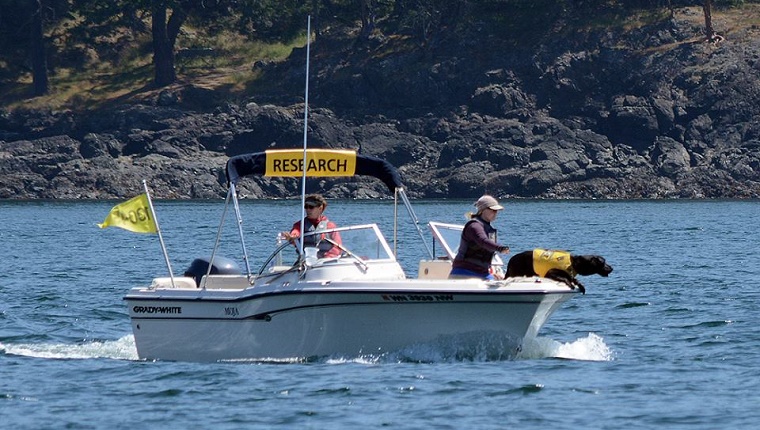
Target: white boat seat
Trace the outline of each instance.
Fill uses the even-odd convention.
[[[200,285],[208,289],[244,289],[251,286],[246,275],[215,275],[205,276],[204,274]]]
[[[421,279],[439,279],[437,280],[447,279],[451,270],[452,264],[450,260],[422,260],[419,264],[418,278]]]
[[[196,289],[197,287],[196,283],[194,278],[190,277],[174,277],[174,283],[172,284],[172,277],[164,277],[154,278],[151,285],[151,288],[165,288],[188,289]]]

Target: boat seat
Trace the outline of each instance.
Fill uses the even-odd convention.
[[[151,288],[165,288],[188,289],[196,289],[197,287],[196,283],[194,278],[190,277],[174,277],[174,285],[172,285],[172,277],[164,277],[154,278],[151,285]]]
[[[447,279],[451,270],[452,264],[450,260],[422,260],[419,264],[418,279]]]
[[[246,275],[217,275],[205,276],[204,274],[200,285],[208,289],[244,289],[251,286]]]

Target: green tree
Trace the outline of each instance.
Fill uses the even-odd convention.
[[[162,0],[151,0],[151,25],[153,52],[154,78],[154,82],[157,86],[161,87],[169,85],[176,81],[175,61],[174,50],[177,36],[182,25],[187,18],[187,10],[176,4],[167,21],[167,17],[168,1]]]
[[[289,40],[305,31],[307,16],[312,15],[313,26],[319,27],[323,9],[327,12],[325,16],[330,16],[332,3],[328,0],[313,0],[306,2],[302,0],[240,0],[235,11],[240,16],[236,23],[239,32],[252,40],[279,41]]]
[[[45,51],[43,6],[41,0],[31,0],[30,18],[30,42],[29,46],[30,60],[32,66],[33,88],[33,95],[40,96],[48,93],[49,89],[49,84],[46,53]]]
[[[99,0],[75,0],[77,9],[86,19],[90,29],[98,29],[89,37],[95,37],[127,27],[137,31],[143,31],[142,14],[150,13],[150,30],[151,34],[155,85],[159,87],[170,85],[176,81],[175,56],[176,44],[182,28],[190,19],[202,26],[235,14],[234,6],[238,3],[234,0],[113,0],[106,2]]]
[[[67,18],[70,5],[69,0],[0,0],[0,65],[0,69],[4,69],[0,77],[12,78],[25,73],[31,73],[32,79],[32,95],[39,96],[49,92],[49,79],[48,60],[50,53],[48,52],[49,40],[45,30],[54,26],[61,20]]]
[[[368,38],[375,29],[377,17],[377,0],[358,0],[360,5],[361,28],[360,37],[363,38]]]

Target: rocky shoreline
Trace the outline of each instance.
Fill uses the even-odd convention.
[[[316,42],[308,141],[311,147],[350,148],[391,161],[399,170],[412,198],[471,198],[486,192],[505,198],[760,198],[760,84],[760,30],[754,27],[735,29],[720,44],[703,43],[699,18],[694,9],[683,9],[670,21],[619,34],[594,32],[536,48],[468,52],[465,40],[422,58],[419,53],[399,53],[381,58],[372,54],[392,42],[377,37],[365,48]],[[217,199],[225,195],[224,164],[231,155],[302,145],[303,107],[296,94],[253,94],[249,101],[237,105],[220,100],[218,94],[194,84],[159,91],[152,99],[90,112],[0,110],[0,199],[91,199],[124,198],[138,193],[145,178],[159,199]],[[371,180],[348,181],[312,178],[308,187],[332,197],[376,198],[386,195],[382,185]],[[250,198],[291,196],[301,188],[291,181],[263,178],[244,183],[240,193]],[[302,88],[301,52],[294,52],[290,62],[260,66],[268,76],[280,76],[283,88]],[[415,73],[402,73],[415,64]]]

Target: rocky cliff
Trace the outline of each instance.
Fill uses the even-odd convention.
[[[682,9],[669,19],[627,30],[606,29],[558,33],[532,44],[507,46],[486,29],[413,50],[395,38],[377,34],[362,43],[325,34],[312,45],[309,138],[311,147],[353,148],[386,159],[399,167],[411,197],[471,198],[486,192],[502,197],[581,198],[760,198],[760,29],[752,25],[728,27],[730,17],[723,22],[725,40],[713,44],[703,41],[701,14],[698,9]],[[148,100],[88,112],[15,110],[0,112],[0,198],[123,198],[139,192],[142,179],[147,179],[157,198],[213,198],[225,195],[223,167],[229,155],[302,145],[303,117],[304,50],[297,50],[285,64],[254,64],[274,85],[265,90],[251,92],[249,101],[233,104],[201,85],[185,85],[163,90]],[[371,198],[385,194],[381,183],[314,179],[309,187],[333,197]],[[250,197],[293,195],[300,187],[290,182],[265,178],[245,183],[240,192]]]

